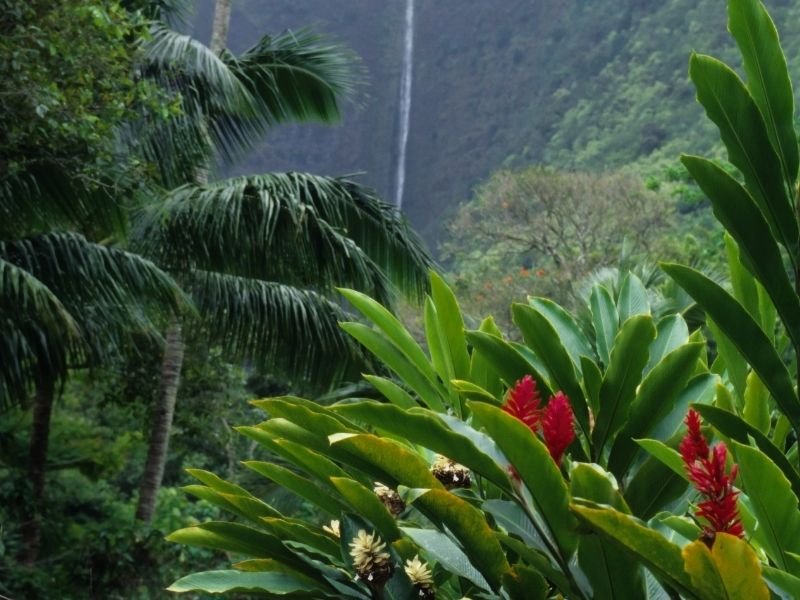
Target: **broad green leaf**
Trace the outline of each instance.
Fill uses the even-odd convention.
[[[453,367],[452,361],[442,327],[439,320],[436,309],[431,298],[427,297],[425,302],[424,311],[424,323],[425,335],[434,370],[445,384],[448,389],[449,405],[457,414],[461,414],[460,400],[456,392],[451,389],[450,381],[456,377]]]
[[[309,400],[301,398],[288,396],[262,399],[250,402],[255,406],[265,411],[271,416],[285,419],[316,434],[324,436],[339,432],[357,432],[362,431],[359,427],[343,418],[327,408]]]
[[[646,595],[642,570],[636,565],[631,565],[627,553],[618,547],[615,543],[596,535],[583,535],[579,537],[578,552],[578,562],[592,586],[593,598],[612,600],[617,598],[644,599]],[[619,491],[617,483],[613,476],[597,465],[578,463],[570,471],[570,494],[572,498],[582,498],[598,504],[608,505],[626,514],[631,513]]]
[[[330,480],[344,499],[359,515],[373,524],[385,541],[393,542],[401,537],[401,533],[393,516],[373,491],[352,479],[341,477],[334,477]]]
[[[786,60],[780,44],[775,26],[762,2],[755,0],[730,0],[728,28],[739,46],[748,80],[747,86],[763,117],[770,140],[779,157],[789,189],[793,188],[798,172],[798,142],[794,127],[794,98]]]
[[[638,439],[634,441],[675,473],[684,479],[688,480],[681,455],[675,450],[658,440],[646,439]]]
[[[538,297],[529,297],[528,301],[533,308],[547,319],[557,332],[575,367],[581,373],[581,356],[594,357],[594,352],[588,339],[571,314],[554,302],[546,298]]]
[[[398,483],[411,488],[422,488],[443,489],[442,484],[430,473],[428,463],[417,454],[396,442],[369,434],[337,434],[330,437],[331,445],[375,466],[389,480],[381,480],[386,486],[395,487]]]
[[[471,402],[470,407],[474,415],[495,441],[509,460],[513,464],[530,493],[544,522],[552,534],[562,554],[562,558],[568,558],[575,550],[577,541],[574,529],[574,520],[568,511],[568,494],[566,485],[560,471],[553,460],[544,444],[520,421],[497,408],[485,404]]]
[[[466,334],[468,342],[474,347],[473,352],[479,354],[487,363],[510,388],[520,379],[529,373],[536,380],[538,389],[543,397],[547,397],[551,391],[546,381],[531,362],[524,357],[521,353],[500,337],[478,331],[471,331]]]
[[[739,303],[717,284],[693,269],[673,264],[665,264],[661,267],[682,287],[687,291],[708,314],[748,361],[764,383],[781,410],[789,419],[795,431],[800,431],[800,403],[794,393],[792,379],[784,363],[767,336]]]
[[[621,287],[617,305],[620,323],[624,323],[629,318],[635,315],[644,314],[650,314],[650,309],[649,302],[646,290],[640,279],[631,273],[628,273],[625,277]]]
[[[188,592],[218,594],[229,593],[260,593],[268,592],[269,596],[277,596],[300,593],[313,593],[314,597],[323,598],[333,597],[332,592],[328,593],[322,590],[320,586],[305,579],[301,579],[286,573],[276,572],[245,572],[233,570],[220,570],[199,572],[189,575],[178,580],[166,589],[171,592],[182,593]]]
[[[437,530],[402,527],[401,531],[410,538],[432,558],[446,568],[450,572],[471,582],[482,590],[491,591],[491,586],[484,576],[474,567],[462,549],[445,534]]]
[[[318,528],[316,532],[307,524],[301,521],[294,521],[283,518],[266,517],[261,519],[261,527],[277,538],[283,540],[292,540],[306,545],[326,554],[337,557],[339,556],[339,544],[325,534]]]
[[[767,221],[746,189],[735,179],[711,161],[702,158],[683,155],[681,160],[710,200],[716,216],[737,243],[744,263],[767,291],[784,323],[796,347],[800,347],[800,300],[786,272],[780,249],[772,235]],[[758,314],[753,305],[744,304],[754,319],[758,319]],[[791,219],[795,222],[793,213]]]
[[[735,345],[711,318],[707,316],[706,323],[713,339],[716,343],[718,357],[713,368],[721,374],[726,373],[728,381],[732,384],[735,395],[737,409],[742,410],[748,370],[748,364]],[[720,360],[724,368],[720,369],[719,364]]]
[[[665,356],[687,342],[689,335],[689,331],[686,322],[680,314],[674,314],[665,317],[658,321],[656,328],[656,337],[649,350],[650,355],[648,365],[644,371],[648,372]]]
[[[301,469],[314,476],[323,483],[327,483],[331,477],[349,477],[348,473],[324,455],[295,442],[283,439],[275,439],[275,447],[279,454]]]
[[[414,503],[423,506],[426,514],[430,514],[445,526],[450,533],[458,540],[462,549],[472,563],[486,579],[494,590],[499,589],[502,576],[511,569],[494,531],[489,526],[483,513],[466,501],[443,489],[431,489],[418,496]]]
[[[633,463],[639,450],[633,438],[641,438],[651,435],[656,425],[670,413],[682,390],[686,387],[701,353],[705,348],[705,344],[685,344],[664,357],[646,376],[639,387],[625,423],[616,439],[609,456],[608,467],[618,478],[622,478]]]
[[[636,315],[627,320],[620,329],[615,339],[608,368],[605,374],[601,388],[599,409],[592,435],[594,457],[603,457],[605,448],[610,445],[614,437],[626,422],[630,406],[634,399],[637,386],[641,381],[643,371],[648,359],[648,349],[655,336],[655,328],[650,315]]]
[[[553,567],[549,559],[540,552],[519,540],[503,533],[498,533],[497,536],[503,545],[522,558],[526,563],[534,568],[541,573],[561,591],[565,598],[582,595],[581,591],[577,589],[566,577],[564,573],[560,569]]]
[[[556,330],[547,318],[528,305],[520,304],[513,304],[512,309],[513,320],[522,333],[526,344],[537,356],[545,366],[550,378],[551,387],[563,391],[570,399],[578,424],[582,431],[589,433],[589,422],[587,405],[581,389],[575,367],[567,351],[563,346]]]
[[[259,461],[244,461],[245,466],[314,504],[335,518],[347,508],[336,498],[332,496],[320,487],[309,480],[285,468],[275,464]]]
[[[213,473],[205,470],[189,468],[185,472],[218,492],[246,496],[252,495],[247,490],[237,485],[224,480]]]
[[[697,97],[709,117],[718,127],[723,141],[727,149],[729,161],[742,172],[747,187],[767,221],[774,235],[790,253],[795,252],[798,240],[798,227],[787,192],[779,158],[771,145],[764,120],[752,96],[736,73],[725,64],[711,57],[693,54],[690,60],[690,76],[697,90]]]
[[[570,509],[587,525],[602,536],[616,542],[631,555],[654,573],[658,578],[689,598],[699,598],[689,576],[684,570],[684,564],[680,548],[668,541],[655,531],[646,527],[634,518],[609,508],[600,508],[571,504]]]
[[[455,432],[445,425],[435,413],[420,408],[405,411],[390,405],[373,402],[360,402],[337,406],[335,410],[349,417],[380,428],[402,437],[413,443],[421,445],[460,463],[490,480],[502,488],[508,488],[508,477],[492,458],[479,450],[472,441]]]
[[[502,383],[499,375],[479,352],[471,351],[470,377],[469,380],[485,389],[491,394],[499,397],[502,393]],[[480,324],[478,331],[495,336],[502,339],[502,333],[495,323],[492,317],[487,317]]]
[[[245,519],[257,522],[262,516],[274,516],[278,517],[282,516],[277,510],[263,502],[251,496],[241,496],[230,494],[224,494],[206,486],[198,485],[189,485],[182,487],[183,491],[203,500],[220,507]]]
[[[732,441],[732,449],[739,466],[739,479],[742,488],[749,497],[753,514],[758,519],[758,527],[762,530],[764,549],[777,566],[798,576],[800,572],[794,572],[792,567],[796,564],[788,558],[787,553],[800,553],[800,509],[798,505],[798,498],[791,489],[791,484],[780,469],[761,450]]]
[[[422,349],[403,325],[389,310],[365,294],[349,289],[340,289],[339,291],[347,300],[351,304],[373,323],[400,352],[431,382],[436,382],[436,376],[427,357]]]
[[[738,244],[727,230],[724,234],[724,240],[733,295],[754,318],[759,318],[758,294],[755,280],[752,274],[747,270],[742,262]],[[684,161],[690,160],[694,157],[684,157]],[[715,192],[720,193],[719,188]]]
[[[619,317],[611,295],[605,287],[598,284],[593,287],[590,298],[591,315],[596,337],[596,346],[599,358],[604,365],[608,366],[611,352],[619,326]]]
[[[405,384],[414,391],[425,404],[435,410],[444,411],[444,399],[448,396],[442,385],[436,381],[432,366],[430,369],[432,380],[423,373],[415,363],[410,360],[384,335],[360,323],[342,323],[341,327],[349,334],[362,344],[389,368],[396,373]]]
[[[523,565],[517,564],[511,570],[504,574],[502,581],[504,591],[509,595],[510,600],[546,600],[548,596],[549,586],[543,577],[539,573],[532,569]]]
[[[165,537],[168,541],[195,546],[215,549],[260,558],[271,558],[297,569],[304,573],[308,572],[307,568],[299,562],[293,553],[283,545],[280,539],[268,533],[241,524],[213,521],[178,530]]]
[[[686,493],[688,485],[684,475],[679,474],[659,460],[650,455],[635,472],[632,479],[627,484],[625,488],[625,498],[629,505],[633,514],[642,519],[647,520],[679,499]]]
[[[768,434],[771,424],[771,417],[769,403],[769,393],[763,383],[755,372],[751,371],[748,376],[744,396],[744,405],[743,416],[746,422],[753,426],[764,434]]]
[[[410,394],[390,379],[371,375],[364,374],[364,378],[371,384],[391,402],[401,408],[410,408],[418,406],[417,402],[412,398]]]
[[[469,381],[458,380],[454,380],[450,382],[455,390],[461,394],[467,399],[487,402],[494,405],[500,405],[501,401],[486,390],[475,384]]]
[[[782,600],[795,600],[800,597],[800,577],[796,577],[784,571],[768,565],[762,565],[763,576],[771,590]]]
[[[430,275],[431,287],[431,294],[441,330],[444,350],[448,353],[454,374],[450,379],[466,379],[470,372],[470,364],[464,332],[465,327],[460,308],[455,296],[452,291],[438,274],[432,271]]]
[[[759,303],[760,324],[770,340],[774,340],[777,321],[777,311],[773,302],[763,287],[758,283],[757,288]]]
[[[527,545],[549,555],[550,551],[543,538],[521,506],[514,501],[497,499],[490,499],[483,502],[481,506],[482,510],[492,516],[497,526],[511,535],[517,536]]]
[[[595,362],[590,358],[586,356],[581,356],[584,389],[588,404],[595,416],[599,409],[599,403],[600,391],[602,384],[603,375]]]
[[[694,541],[683,549],[686,570],[695,585],[699,588],[709,588],[711,598],[725,598],[731,600],[769,600],[771,594],[761,576],[761,565],[754,551],[745,541],[730,535],[722,533],[717,535],[711,550],[701,541]]]

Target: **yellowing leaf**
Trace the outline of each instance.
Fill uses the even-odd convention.
[[[770,596],[769,590],[762,577],[761,565],[755,553],[748,543],[732,535],[720,533],[716,538],[711,550],[701,541],[692,542],[683,549],[685,569],[692,579],[692,583],[708,597],[732,600],[769,600]]]

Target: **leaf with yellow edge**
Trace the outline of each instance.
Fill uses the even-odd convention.
[[[729,534],[718,533],[711,550],[701,541],[696,541],[684,547],[682,552],[685,564],[685,569],[694,584],[705,596],[727,600],[769,600],[770,592],[762,577],[761,565],[753,549],[743,540]]]

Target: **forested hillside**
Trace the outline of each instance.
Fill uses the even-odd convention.
[[[648,159],[675,158],[680,151],[704,152],[716,137],[703,121],[687,76],[687,55],[693,50],[712,53],[736,64],[736,57],[725,31],[725,16],[716,0],[505,0],[501,3],[478,0],[418,0],[416,6],[415,53],[405,208],[412,221],[432,241],[442,216],[454,205],[469,198],[471,188],[501,165],[540,163],[580,169],[602,170]],[[342,39],[360,55],[368,72],[367,86],[336,131],[313,127],[281,129],[272,134],[267,144],[239,167],[244,171],[293,168],[332,173],[366,172],[365,180],[389,199],[393,191],[402,49],[404,2],[302,0],[234,1],[231,46],[242,50],[260,34],[315,23],[317,29]],[[794,23],[800,18],[800,6],[787,0],[767,1],[777,22]],[[790,64],[798,67],[800,39],[784,28],[784,44]],[[201,40],[210,26],[210,0],[202,0],[195,18]]]

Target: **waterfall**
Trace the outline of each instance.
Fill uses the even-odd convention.
[[[400,92],[400,133],[398,143],[395,195],[395,204],[398,208],[402,207],[405,180],[406,160],[406,153],[410,122],[411,96],[413,59],[414,21],[414,0],[407,0],[405,19],[405,35],[403,61]]]

